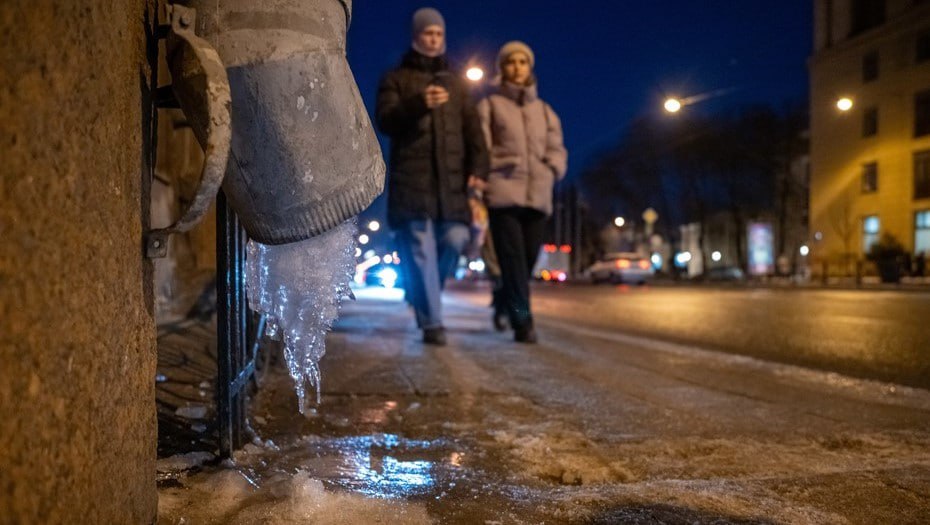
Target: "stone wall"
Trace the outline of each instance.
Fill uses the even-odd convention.
[[[155,473],[156,425],[154,400],[155,344],[150,265],[142,258],[143,208],[141,79],[145,76],[144,27],[147,0],[103,0],[91,2],[4,0],[0,5],[0,336],[0,523],[152,523],[156,513]]]

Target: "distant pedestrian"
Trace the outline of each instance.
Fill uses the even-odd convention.
[[[926,255],[923,250],[916,255],[915,260],[915,270],[916,276],[920,277],[924,277],[926,274]]]
[[[501,297],[517,341],[529,343],[537,342],[530,305],[529,281],[544,235],[547,218],[552,212],[552,196],[555,182],[565,176],[567,159],[560,120],[551,107],[538,97],[537,80],[533,72],[536,57],[530,47],[521,42],[513,41],[504,45],[498,55],[500,83],[495,92],[481,101],[478,110],[491,155],[491,169],[485,196],[489,211],[491,235],[501,271]]]
[[[451,73],[446,58],[445,22],[439,11],[423,7],[413,14],[411,48],[404,56],[400,65],[384,76],[379,87],[376,112],[378,127],[391,141],[388,186],[388,221],[395,233],[404,273],[406,297],[413,309],[425,343],[441,345],[446,343],[441,311],[441,291],[447,277],[453,272],[460,254],[469,241],[471,216],[467,195],[468,186],[483,187],[487,174],[487,152],[475,106],[463,81]]]

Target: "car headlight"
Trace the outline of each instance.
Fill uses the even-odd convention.
[[[397,272],[391,268],[384,268],[377,273],[378,277],[382,285],[386,288],[392,288],[395,286],[398,276]]]

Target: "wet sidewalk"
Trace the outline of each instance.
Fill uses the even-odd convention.
[[[276,354],[250,409],[255,440],[225,464],[207,463],[175,475],[160,490],[160,523],[479,524],[738,523],[921,523],[930,511],[930,392],[853,379],[593,330],[540,320],[541,345],[520,345],[491,329],[486,291],[453,290],[445,304],[450,344],[445,347],[424,346],[398,291],[365,288],[347,307],[329,340],[323,371],[322,403],[301,416],[291,382]]]

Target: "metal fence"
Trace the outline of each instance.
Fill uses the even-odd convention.
[[[257,351],[257,342],[263,323],[254,323],[247,307],[244,283],[246,235],[234,211],[228,205],[222,190],[217,199],[217,390],[217,410],[220,454],[225,457],[243,445],[248,382],[254,377]]]
[[[220,455],[226,458],[243,445],[246,428],[246,409],[249,385],[255,386],[256,359],[260,337],[264,329],[264,318],[257,318],[250,314],[246,303],[244,273],[246,235],[235,213],[228,206],[224,195],[221,190],[217,198],[217,285],[217,357],[216,396],[218,443]],[[148,18],[144,21],[147,29],[147,54],[150,70],[141,80],[143,111],[143,190],[142,214],[146,222],[150,212],[151,182],[155,176],[158,110],[180,107],[169,86],[160,86],[158,74],[163,58],[159,52],[160,44],[168,34],[168,26],[159,24],[155,15],[155,21]]]

